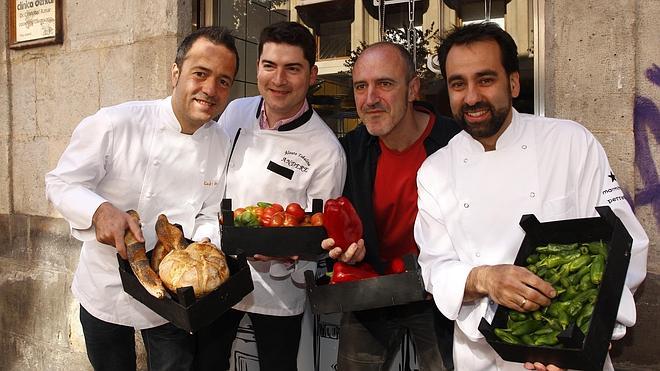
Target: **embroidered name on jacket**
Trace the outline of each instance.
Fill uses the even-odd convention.
[[[310,162],[307,157],[303,154],[292,151],[286,150],[280,162],[286,166],[295,170],[298,170],[304,173],[309,172]]]

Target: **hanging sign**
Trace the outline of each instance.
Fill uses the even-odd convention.
[[[9,48],[18,49],[60,43],[62,42],[62,9],[61,0],[8,0],[9,10],[10,40]]]

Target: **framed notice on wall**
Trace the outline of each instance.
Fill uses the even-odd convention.
[[[8,0],[9,12],[10,40],[9,48],[18,49],[60,43],[62,42],[62,0]]]

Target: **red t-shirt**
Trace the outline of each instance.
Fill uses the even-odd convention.
[[[418,254],[418,249],[413,237],[413,227],[417,212],[417,193],[416,176],[418,170],[427,156],[423,141],[428,137],[435,122],[435,115],[430,111],[422,110],[430,115],[429,122],[425,130],[417,141],[401,152],[390,149],[379,139],[381,154],[378,160],[374,185],[373,200],[375,219],[380,245],[380,257],[385,261],[411,253]]]

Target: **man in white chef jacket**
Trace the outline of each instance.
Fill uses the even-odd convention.
[[[262,29],[258,46],[257,81],[260,96],[237,99],[231,102],[219,120],[220,125],[234,141],[234,149],[228,165],[226,196],[236,208],[253,205],[260,201],[281,203],[284,207],[293,202],[299,203],[306,211],[311,211],[313,198],[324,200],[340,196],[346,172],[346,159],[342,148],[334,134],[306,100],[308,88],[315,83],[318,70],[315,64],[316,40],[309,30],[295,22],[279,22]],[[240,321],[247,314],[254,330],[260,369],[271,371],[298,369],[297,360],[306,296],[304,285],[304,270],[315,270],[317,262],[291,259],[278,259],[265,256],[255,256],[248,259],[255,290],[198,335],[206,349],[199,362],[219,370],[228,369],[230,354]]]
[[[195,337],[177,328],[124,292],[118,271],[117,252],[126,259],[126,248],[123,241],[125,231],[130,229],[150,249],[154,247],[156,240],[154,227],[158,214],[165,214],[171,223],[181,224],[186,237],[195,240],[208,239],[219,244],[218,215],[230,142],[214,120],[225,108],[238,66],[238,54],[231,33],[223,28],[211,27],[197,30],[185,38],[178,47],[176,58],[171,70],[172,95],[162,100],[130,102],[101,109],[78,125],[56,168],[46,175],[46,196],[70,224],[73,236],[83,242],[79,263],[73,280],[72,291],[81,304],[80,317],[89,359],[95,370],[136,370],[134,329],[140,329],[147,352],[150,370],[188,370],[192,368],[195,349]],[[141,216],[142,229],[124,212],[134,208]]]
[[[493,23],[481,23],[458,28],[448,35],[439,49],[440,68],[447,84],[452,113],[464,130],[453,138],[448,145],[427,159],[418,173],[419,210],[414,229],[416,240],[420,248],[419,260],[427,290],[432,293],[437,306],[444,315],[455,320],[454,361],[457,370],[516,370],[520,369],[557,370],[556,366],[537,363],[520,364],[503,361],[486,342],[477,328],[482,316],[491,321],[498,304],[518,311],[529,312],[548,305],[556,293],[551,285],[524,268],[512,265],[525,233],[518,224],[522,214],[534,214],[542,221],[596,216],[595,206],[608,205],[622,221],[633,238],[632,254],[612,339],[623,337],[627,326],[634,325],[636,316],[633,294],[645,276],[648,238],[624,197],[601,145],[585,128],[572,121],[538,117],[517,112],[511,105],[520,88],[517,49],[510,35]],[[613,369],[609,356],[604,369]]]

